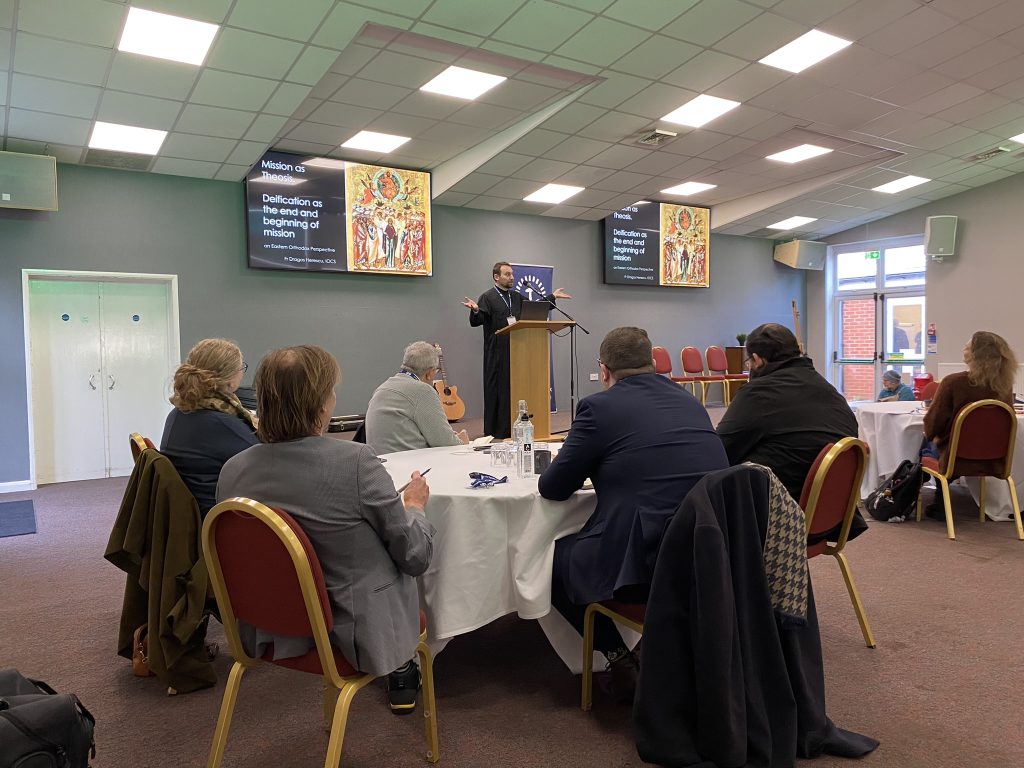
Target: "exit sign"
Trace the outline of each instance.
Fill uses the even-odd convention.
[[[876,250],[872,250],[874,251],[869,251],[865,252],[866,259],[874,259],[876,260],[880,258],[880,251]]]

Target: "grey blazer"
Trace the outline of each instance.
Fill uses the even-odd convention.
[[[380,676],[392,671],[414,657],[419,631],[419,604],[415,578],[426,570],[431,558],[434,529],[419,510],[405,508],[386,469],[368,446],[326,437],[310,437],[288,442],[256,445],[236,455],[224,465],[217,487],[217,500],[241,495],[287,511],[302,525],[320,560],[333,613],[332,642],[358,670]],[[240,623],[243,641],[248,651],[260,656],[272,642],[276,659],[301,655],[313,647],[312,638],[277,637]]]

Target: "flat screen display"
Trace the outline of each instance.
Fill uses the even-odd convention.
[[[604,220],[604,282],[608,284],[674,287],[709,287],[709,262],[710,212],[709,208],[652,202],[645,204],[629,206],[613,213]]]
[[[270,151],[255,165],[246,178],[248,261],[251,268],[302,271],[348,272],[424,276],[432,275],[430,224],[430,173]]]

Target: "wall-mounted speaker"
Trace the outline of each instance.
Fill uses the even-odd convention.
[[[7,208],[50,211],[57,211],[56,158],[52,156],[25,154],[13,152],[0,151],[0,208]]]
[[[925,254],[938,261],[954,255],[957,224],[957,216],[949,215],[939,215],[926,218],[924,241]]]
[[[774,260],[793,268],[801,269],[822,270],[824,266],[827,250],[827,242],[795,240],[789,242],[776,244],[774,250]]]

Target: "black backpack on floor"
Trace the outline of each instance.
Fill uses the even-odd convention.
[[[874,520],[899,522],[914,515],[918,497],[924,480],[924,474],[920,464],[905,459],[890,476],[886,478],[865,500],[865,509]]]
[[[95,748],[93,738],[95,719],[73,694],[58,694],[45,683],[25,678],[14,669],[0,670],[0,768],[88,768],[90,756],[95,757]]]

